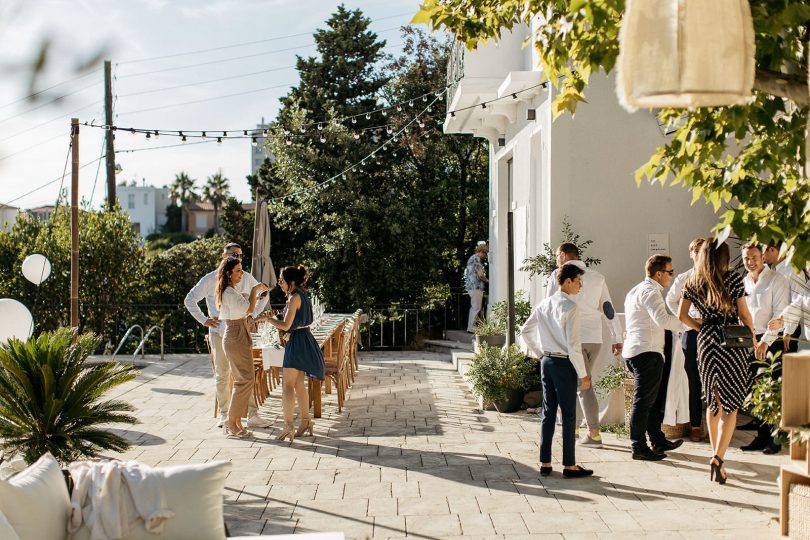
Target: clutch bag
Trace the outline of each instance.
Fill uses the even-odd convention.
[[[741,325],[724,325],[721,327],[723,340],[723,346],[727,348],[753,348],[753,339],[751,331],[747,326]]]

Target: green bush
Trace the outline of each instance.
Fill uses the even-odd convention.
[[[515,323],[519,334],[519,327],[524,324],[531,314],[532,308],[524,290],[520,290],[515,293],[514,303],[515,307]],[[506,301],[502,301],[493,305],[490,317],[496,326],[503,329],[502,333],[506,333],[508,314],[508,307]]]
[[[494,347],[481,343],[479,352],[473,356],[467,375],[472,385],[475,394],[482,397],[485,402],[505,401],[511,390],[526,389],[538,386],[537,361],[526,357],[515,344],[506,348]]]

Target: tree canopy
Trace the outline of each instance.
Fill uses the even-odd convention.
[[[717,209],[725,208],[716,227],[717,232],[729,229],[741,238],[780,242],[795,248],[793,263],[798,269],[810,260],[810,186],[805,171],[805,134],[810,98],[807,85],[807,44],[810,37],[810,1],[750,0],[756,36],[756,78],[753,101],[749,105],[693,109],[662,109],[658,118],[674,128],[673,136],[636,172],[636,181],[683,184],[693,192],[693,202],[702,197]],[[425,0],[413,21],[449,30],[471,50],[479,43],[498,38],[502,29],[522,23],[535,24],[534,43],[542,70],[559,91],[553,103],[554,114],[574,113],[579,103],[584,102],[590,75],[600,72],[609,73],[614,69],[619,51],[618,34],[625,8],[625,0]]]

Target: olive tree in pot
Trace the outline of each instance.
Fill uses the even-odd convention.
[[[489,317],[485,319],[479,319],[474,326],[475,341],[476,351],[479,351],[482,344],[485,344],[494,347],[504,346],[506,337],[505,335],[506,329],[504,325],[493,317]]]
[[[472,385],[474,393],[483,399],[484,404],[492,403],[499,412],[513,412],[518,410],[521,406],[526,389],[537,386],[537,379],[536,360],[529,358],[515,345],[503,348],[490,346],[482,342],[479,352],[474,355],[466,374]]]
[[[112,389],[135,378],[137,373],[133,368],[113,362],[88,364],[84,361],[100,342],[94,334],[77,335],[69,329],[62,328],[53,332],[45,332],[25,342],[13,339],[0,347],[0,449],[7,458],[18,454],[28,463],[32,463],[48,451],[60,462],[66,464],[77,459],[98,456],[102,450],[123,451],[131,445],[127,440],[106,428],[111,424],[134,424],[138,422],[130,413],[134,408],[124,401],[104,399],[104,395]]]

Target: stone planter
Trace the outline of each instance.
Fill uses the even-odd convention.
[[[476,335],[474,341],[474,350],[476,353],[480,351],[480,347],[481,343],[485,343],[492,347],[501,347],[505,345],[505,335]]]
[[[511,413],[519,410],[523,402],[523,397],[525,393],[525,389],[515,389],[508,391],[507,399],[502,401],[497,400],[493,403],[496,410],[501,413]]]

